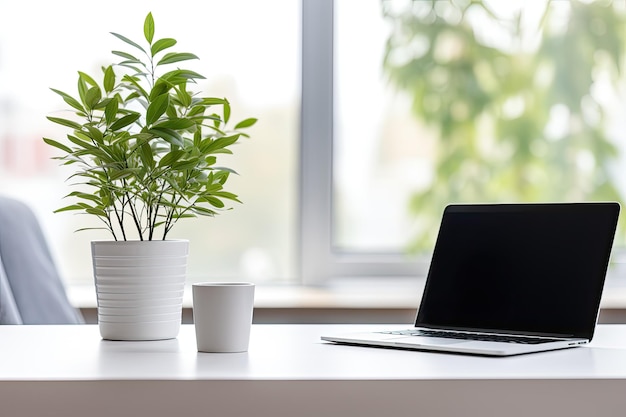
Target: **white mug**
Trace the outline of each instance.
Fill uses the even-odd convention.
[[[244,352],[248,350],[253,311],[255,286],[251,283],[235,282],[207,282],[192,284],[193,300],[193,314],[198,352]]]

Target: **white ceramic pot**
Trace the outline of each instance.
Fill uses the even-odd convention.
[[[189,242],[185,240],[167,240],[165,241],[95,241],[91,243],[94,275],[98,305],[98,317],[99,327],[102,338],[110,340],[156,340],[176,338],[180,328],[182,313],[182,302],[184,290]]]

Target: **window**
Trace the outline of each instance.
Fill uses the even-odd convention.
[[[365,1],[335,0],[334,123],[331,210],[332,234],[328,239],[329,257],[341,266],[351,258],[358,265],[357,255],[368,254],[365,259],[391,262],[386,272],[403,274],[412,263],[408,259],[425,259],[434,242],[443,206],[455,202],[483,202],[621,200],[626,190],[623,179],[625,122],[622,115],[626,104],[624,65],[626,57],[626,6],[624,2],[548,1],[525,2],[415,1],[400,0]],[[625,231],[621,221],[616,243],[623,247]]]
[[[140,38],[140,24],[148,10],[154,13],[157,34],[178,38],[180,50],[199,54],[198,72],[209,77],[204,86],[210,94],[230,98],[236,117],[259,117],[252,139],[242,144],[229,162],[241,175],[228,181],[245,203],[215,219],[181,222],[171,235],[192,240],[189,280],[249,279],[259,283],[318,283],[341,277],[414,277],[425,273],[443,205],[451,202],[621,200],[626,190],[623,174],[626,122],[625,48],[626,6],[623,1],[551,1],[517,2],[453,0],[283,0],[179,1],[174,9],[168,1],[115,1],[97,9],[72,0],[50,2],[29,0],[0,5],[0,192],[14,195],[33,205],[42,221],[68,283],[91,282],[89,241],[108,236],[70,231],[85,226],[85,217],[52,213],[70,189],[63,182],[67,175],[49,157],[55,152],[43,144],[40,137],[65,135],[44,118],[65,105],[48,88],[73,91],[77,69],[93,73],[114,58],[107,52],[119,46],[109,30]],[[621,222],[617,243],[623,247],[626,228]]]
[[[426,264],[423,259],[419,262],[409,259],[398,246],[392,251],[381,252],[366,250],[343,250],[337,247],[335,230],[343,228],[334,215],[333,207],[338,200],[338,190],[334,188],[335,174],[342,170],[333,159],[337,149],[336,132],[338,121],[335,94],[341,97],[342,92],[335,76],[341,50],[335,49],[334,39],[342,33],[336,28],[345,23],[350,25],[350,20],[364,20],[366,25],[371,22],[372,14],[367,12],[378,5],[372,1],[366,6],[364,15],[359,2],[347,2],[352,9],[346,16],[348,21],[343,21],[334,13],[341,8],[340,2],[327,1],[304,1],[303,3],[303,48],[302,125],[300,223],[301,230],[300,277],[304,283],[317,283],[328,278],[357,277],[378,277],[401,276],[413,277],[424,273]],[[349,48],[344,51],[347,60],[355,58],[354,50]],[[360,106],[368,106],[360,96]],[[376,17],[373,24],[379,27]],[[369,118],[369,114],[365,113],[363,119]]]
[[[89,216],[51,212],[68,203],[61,198],[72,190],[64,180],[70,175],[49,158],[56,152],[42,142],[43,135],[62,139],[67,132],[54,126],[45,117],[68,107],[49,87],[74,93],[79,70],[95,75],[100,73],[100,65],[119,61],[109,51],[123,48],[123,43],[108,33],[112,31],[141,40],[143,19],[150,10],[154,14],[157,36],[177,38],[176,51],[196,53],[201,59],[192,68],[208,78],[200,88],[209,95],[228,98],[232,105],[234,118],[258,117],[260,121],[251,133],[253,137],[240,145],[232,159],[225,162],[241,174],[230,178],[228,190],[237,193],[244,203],[217,217],[179,222],[171,238],[188,238],[191,242],[189,281],[247,279],[257,282],[293,282],[295,275],[295,241],[299,104],[300,5],[290,0],[177,1],[126,1],[116,0],[97,6],[70,0],[46,1],[26,0],[0,3],[0,192],[20,198],[36,209],[64,277],[69,284],[91,283],[90,241],[110,237],[92,231],[73,233],[76,229],[96,224]]]

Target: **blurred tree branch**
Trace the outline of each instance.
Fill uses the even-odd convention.
[[[410,245],[413,251],[432,247],[442,208],[450,202],[481,202],[621,200],[614,171],[619,151],[606,134],[606,103],[598,100],[597,89],[601,86],[615,88],[624,81],[624,65],[626,57],[626,10],[609,1],[582,2],[577,0],[554,2],[546,1],[532,26],[528,8],[522,8],[506,16],[496,13],[490,6],[493,2],[473,0],[416,0],[401,3],[382,0],[383,14],[393,27],[387,42],[383,65],[392,86],[411,95],[413,115],[439,133],[432,185],[412,195],[410,210],[428,226]]]

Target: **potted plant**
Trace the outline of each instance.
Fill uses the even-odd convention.
[[[84,72],[78,72],[78,93],[76,97],[52,88],[71,108],[77,118],[47,117],[51,121],[70,129],[66,142],[44,137],[45,142],[63,153],[54,158],[77,169],[70,177],[78,188],[66,196],[76,200],[55,212],[75,211],[95,216],[114,240],[92,242],[93,265],[97,296],[100,331],[103,338],[118,340],[148,340],[174,338],[179,332],[188,247],[187,240],[166,240],[177,220],[202,216],[214,216],[226,208],[225,201],[239,202],[236,195],[223,189],[233,170],[216,165],[219,154],[232,154],[231,147],[242,137],[248,136],[240,130],[253,126],[257,119],[248,118],[229,128],[231,108],[227,99],[202,96],[190,90],[203,76],[196,72],[178,67],[179,62],[197,59],[196,54],[169,52],[178,42],[172,38],[155,39],[154,17],[149,12],[144,21],[145,46],[117,33],[111,33],[131,51],[112,51],[122,61],[102,68],[101,83]]]

